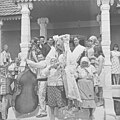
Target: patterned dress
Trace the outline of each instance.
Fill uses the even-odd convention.
[[[87,68],[82,68],[79,66],[77,70],[79,80],[78,78],[78,86],[82,101],[82,107],[85,108],[95,108],[96,106],[94,96],[94,88],[93,73],[93,66],[91,65]],[[78,105],[81,106],[81,104]]]
[[[112,74],[120,74],[120,61],[119,56],[120,58],[120,52],[118,51],[111,51],[111,55],[112,69],[111,70]]]
[[[56,68],[58,69],[52,68],[49,72],[47,84],[47,102],[50,107],[58,107],[60,108],[66,106],[66,98],[64,86],[63,82],[63,78],[62,74],[63,72],[63,68]],[[58,59],[60,63],[60,59],[63,59],[63,54],[61,54]]]

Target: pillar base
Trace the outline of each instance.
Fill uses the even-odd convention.
[[[112,89],[105,89],[103,90],[104,104],[104,110],[105,120],[116,120],[116,114],[114,108],[114,104],[112,96]]]

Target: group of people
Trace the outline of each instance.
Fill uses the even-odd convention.
[[[67,106],[67,110],[73,110],[73,113],[75,110],[88,109],[89,109],[90,114],[89,115],[90,119],[93,119],[93,113],[95,109],[96,106],[100,106],[103,105],[103,99],[104,75],[104,57],[105,57],[103,53],[100,41],[98,40],[96,36],[92,36],[86,41],[85,42],[85,46],[80,45],[80,41],[78,37],[77,36],[71,39],[70,35],[69,34],[65,34],[65,35],[49,37],[47,41],[45,41],[45,36],[39,36],[41,37],[37,38],[36,37],[31,40],[31,44],[29,47],[28,56],[29,57],[25,60],[31,71],[37,75],[38,86],[38,90],[37,94],[38,94],[40,110],[40,114],[35,117],[43,117],[47,116],[46,105],[46,104],[49,106],[50,110],[50,120],[55,120],[55,108],[59,109]],[[20,63],[22,58],[21,53],[19,53],[13,64],[12,64],[8,67],[8,71],[12,71],[14,70],[13,74],[17,76],[17,75],[20,71],[19,70]],[[8,52],[7,54],[8,46],[6,45],[2,54],[2,61],[1,61],[4,66],[7,62],[11,62],[10,54]]]

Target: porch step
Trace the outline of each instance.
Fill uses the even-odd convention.
[[[118,115],[116,120],[120,120],[120,115],[119,117]]]
[[[41,118],[32,117],[30,118],[26,118],[22,119],[24,118],[20,119],[16,118],[14,112],[12,108],[9,108],[8,119],[6,120],[50,120],[49,117],[49,115],[47,117]],[[79,111],[75,113],[75,118],[70,118],[65,120],[76,120],[74,119],[79,120],[89,120],[89,116],[88,118],[89,114],[89,111],[87,110],[82,110],[84,111]],[[95,120],[104,120],[104,108],[102,107],[97,107],[94,113]],[[47,110],[49,114],[48,107],[47,106]],[[55,120],[60,120],[56,118]]]

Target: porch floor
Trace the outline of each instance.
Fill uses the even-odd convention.
[[[23,118],[25,119],[21,118],[21,119],[16,118],[14,112],[12,108],[9,108],[8,117],[8,119],[6,120],[51,120],[49,118],[49,114],[48,115],[47,117],[41,118],[32,117],[28,118]],[[89,116],[88,118],[89,114],[89,111],[87,110],[83,110],[81,111],[80,109],[80,111],[73,113],[75,114],[75,118],[69,118],[65,119],[66,120],[89,120]],[[94,113],[95,120],[104,120],[104,111],[103,107],[97,107]],[[57,119],[57,118],[54,120],[64,120],[64,119]],[[47,112],[49,113],[49,111],[47,106]]]

